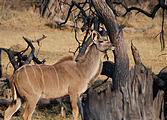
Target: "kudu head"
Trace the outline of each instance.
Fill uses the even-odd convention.
[[[106,36],[101,36],[97,31],[93,31],[92,34],[92,38],[93,42],[96,46],[98,50],[102,52],[106,52],[108,50],[114,50],[115,48],[112,44],[109,39],[108,40]]]

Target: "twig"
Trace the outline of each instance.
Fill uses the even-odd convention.
[[[81,43],[80,42],[78,39],[77,34],[77,29],[74,29],[75,33],[75,40],[77,41],[78,45],[79,47]],[[77,24],[77,22],[75,26],[76,28]]]
[[[69,53],[72,53],[75,57],[76,52],[79,50],[80,46],[78,46],[75,51],[71,51],[69,48]]]
[[[72,12],[71,12],[73,7],[74,7],[73,1],[68,11],[67,17],[66,18],[64,22],[59,24],[61,25],[60,26],[67,23],[68,19],[69,19],[70,15]]]
[[[164,33],[164,28],[163,30],[164,26],[164,14],[165,10],[163,8],[162,15],[162,27],[160,35],[160,40],[161,46],[161,50],[164,50],[165,46]]]
[[[46,38],[48,37],[44,35],[42,37],[36,40],[30,40],[30,42],[37,42],[39,46],[39,42],[45,39]]]

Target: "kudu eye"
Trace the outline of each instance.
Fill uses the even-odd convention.
[[[103,43],[103,41],[99,41],[99,43]]]

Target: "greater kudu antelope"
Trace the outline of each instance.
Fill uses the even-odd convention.
[[[4,116],[4,120],[9,120],[16,111],[20,108],[21,104],[21,99],[25,100],[26,104],[23,116],[24,120],[31,120],[32,115],[37,103],[40,98],[47,98],[45,99],[62,97],[69,94],[70,98],[72,107],[73,116],[75,120],[79,119],[78,118],[79,112],[77,104],[78,98],[82,93],[86,91],[89,82],[95,80],[96,77],[100,74],[102,67],[102,62],[101,60],[107,50],[113,48],[111,42],[105,37],[100,36],[99,32],[93,31],[92,33],[92,37],[93,43],[90,47],[87,53],[76,62],[74,61],[72,57],[65,57],[59,61],[52,65],[27,65],[23,66],[17,70],[16,71],[11,78],[11,86],[13,101],[11,105],[9,106],[5,112]]]

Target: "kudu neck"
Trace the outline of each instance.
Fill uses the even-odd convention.
[[[92,44],[89,49],[87,53],[81,58],[80,59],[77,63],[78,63],[78,64],[84,72],[89,72],[89,73],[93,72],[94,68],[96,68],[97,65],[98,67],[100,63],[101,65],[101,60],[104,55],[104,52],[99,51],[96,46],[95,44]]]

